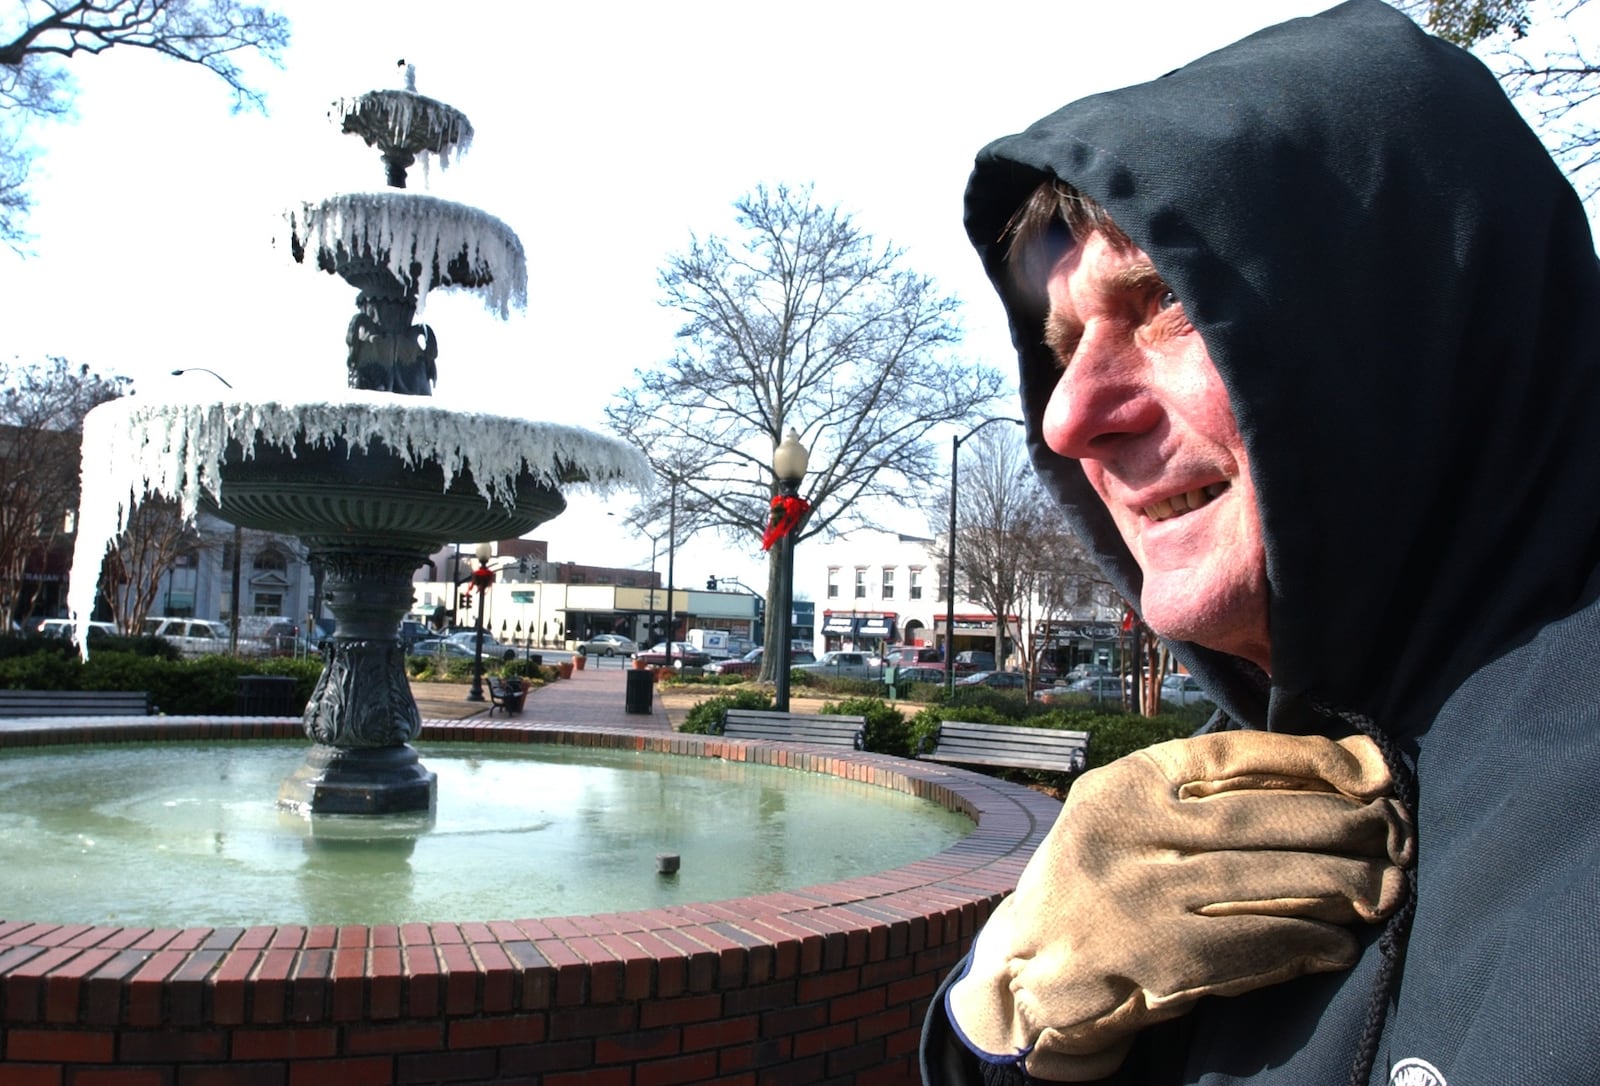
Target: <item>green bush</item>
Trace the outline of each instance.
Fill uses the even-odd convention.
[[[131,691],[147,692],[159,712],[171,715],[229,715],[235,711],[239,678],[246,675],[281,675],[296,679],[296,713],[302,711],[322,670],[320,659],[243,659],[220,655],[189,659],[168,659],[144,649],[120,652],[101,647],[85,662],[74,656],[49,650],[0,660],[0,685],[11,689]]]
[[[718,695],[696,703],[686,715],[681,732],[695,734],[711,734],[718,727],[725,712],[730,709],[769,710],[773,707],[771,695],[754,688],[736,690],[730,694]]]
[[[824,714],[863,716],[866,722],[864,729],[864,748],[868,751],[908,758],[912,752],[911,729],[903,713],[878,697],[855,697],[836,703],[827,701],[820,710]]]
[[[10,689],[41,690],[73,689],[78,687],[78,677],[82,666],[81,662],[65,643],[60,643],[57,648],[0,658],[0,686]]]

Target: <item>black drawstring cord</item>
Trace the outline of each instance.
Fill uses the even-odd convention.
[[[1357,1054],[1351,1070],[1350,1086],[1367,1086],[1377,1057],[1392,991],[1397,980],[1415,912],[1417,899],[1417,879],[1414,865],[1404,871],[1406,885],[1405,898],[1388,920],[1378,942],[1381,959],[1371,993]],[[1325,710],[1371,739],[1378,748],[1391,777],[1395,797],[1414,818],[1416,813],[1417,783],[1415,774],[1392,737],[1381,730],[1371,718],[1355,713],[1330,709]]]

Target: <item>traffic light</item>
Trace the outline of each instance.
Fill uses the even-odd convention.
[[[716,591],[718,586],[718,582],[715,576],[707,577],[706,585],[707,591]]]

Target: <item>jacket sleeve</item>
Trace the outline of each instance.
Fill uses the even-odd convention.
[[[933,996],[923,1026],[920,1055],[923,1086],[1035,1086],[1040,1080],[1029,1078],[1020,1066],[984,1062],[963,1043],[949,1018],[946,999],[949,988],[968,970],[970,953],[947,976]],[[1188,1048],[1189,1016],[1152,1026],[1137,1037],[1127,1059],[1116,1074],[1095,1086],[1173,1086],[1183,1081],[1183,1069]]]

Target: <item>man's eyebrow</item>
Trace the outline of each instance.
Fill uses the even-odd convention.
[[[1152,263],[1141,261],[1120,270],[1106,279],[1105,288],[1108,293],[1142,295],[1167,285]],[[1056,356],[1058,361],[1065,364],[1082,333],[1082,325],[1075,319],[1070,319],[1052,306],[1046,315],[1043,342]]]

